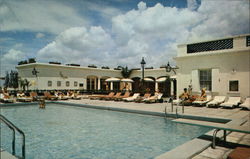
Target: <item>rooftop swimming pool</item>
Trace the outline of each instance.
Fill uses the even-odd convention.
[[[211,129],[207,128],[173,123],[170,119],[166,119],[162,117],[110,111],[93,109],[55,104],[47,104],[46,109],[39,109],[38,105],[24,106],[16,106],[1,108],[1,113],[24,132],[26,136],[26,158],[31,159],[94,159],[92,158],[101,159],[135,159],[153,158],[182,144],[205,133]],[[1,124],[1,147],[11,153],[12,132],[3,124]],[[17,136],[16,146],[17,150],[17,155],[21,156],[21,136]]]

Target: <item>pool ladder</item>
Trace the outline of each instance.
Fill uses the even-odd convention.
[[[25,159],[25,136],[24,132],[17,127],[10,121],[7,118],[0,114],[0,121],[1,121],[7,125],[12,131],[12,155],[13,155],[19,158],[24,159]],[[16,136],[15,138],[16,131],[20,133],[22,136],[22,157],[20,157],[16,156],[16,150],[15,146]]]
[[[173,112],[173,108],[174,110],[173,105],[173,99],[171,97],[170,101],[171,99],[171,112]],[[167,104],[165,107],[165,116],[167,119]],[[176,108],[176,118],[178,118],[178,108]],[[182,109],[183,111],[184,114],[184,109]]]

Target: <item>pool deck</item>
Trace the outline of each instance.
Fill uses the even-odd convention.
[[[189,116],[204,117],[213,118],[228,119],[232,121],[227,124],[232,124],[232,127],[236,125],[240,125],[244,118],[244,127],[249,128],[250,126],[250,111],[245,110],[241,110],[240,108],[231,109],[213,108],[200,107],[184,106],[184,115],[182,112],[182,106],[173,106],[173,113],[170,103],[155,103],[151,104],[128,102],[122,102],[108,101],[98,100],[82,99],[80,100],[74,100],[58,101],[61,103],[68,103],[82,105],[86,105],[89,107],[112,110],[126,110],[124,111],[130,110],[135,113],[138,112],[149,112],[153,114],[163,114],[165,111],[165,106],[167,109],[167,113],[174,116],[177,110],[179,115]],[[157,159],[164,158],[166,159],[170,157],[170,158],[175,159],[172,157],[176,154],[183,154],[182,158],[205,159],[217,159],[226,158],[227,154],[232,151],[232,149],[218,146],[213,150],[210,146],[212,141],[208,141],[199,139],[194,139],[168,152],[157,157]],[[249,145],[250,147],[250,134],[238,132],[231,132],[227,137],[227,142],[231,142],[240,144]],[[208,134],[212,135],[213,131],[210,131]],[[196,146],[190,146],[194,144]],[[187,155],[189,157],[183,157]]]

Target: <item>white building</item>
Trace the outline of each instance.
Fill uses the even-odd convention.
[[[211,91],[213,95],[219,95],[230,96],[239,95],[244,98],[244,97],[249,96],[250,88],[250,35],[242,35],[220,39],[215,40],[189,44],[178,45],[178,50],[177,57],[174,58],[176,61],[178,67],[179,67],[177,75],[177,94],[180,94],[183,90],[183,88],[188,88],[189,85],[192,85],[192,90],[195,92],[199,92],[201,88],[207,88],[207,90]]]
[[[121,90],[124,86],[124,82],[105,82],[105,80],[111,77],[122,79],[121,70],[108,69],[94,68],[56,64],[34,63],[17,66],[18,71],[19,75],[22,79],[26,79],[30,81],[31,85],[28,89],[35,90],[63,90],[67,89],[82,90],[97,90]],[[173,73],[167,73],[165,68],[159,68],[157,69],[145,69],[144,74],[145,80],[144,84],[146,88],[150,88],[153,93],[157,89],[159,89],[166,94],[164,95],[170,96],[171,86],[170,80],[160,81],[162,82],[155,82],[160,78],[173,76]],[[133,70],[130,76],[130,78],[134,80],[133,84],[129,83],[130,89],[134,91],[140,91],[139,85],[140,85],[142,75],[142,71],[140,70]],[[37,76],[33,73],[34,69],[38,72]],[[172,80],[172,92],[174,92],[173,87],[174,83]]]

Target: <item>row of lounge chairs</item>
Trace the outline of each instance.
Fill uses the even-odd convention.
[[[5,95],[1,93],[0,96],[0,102],[5,103],[14,103],[15,101],[22,102],[29,102],[36,101],[40,99],[53,100],[66,100],[71,99],[80,100],[81,98],[78,94],[74,93],[72,93],[65,95],[61,93],[59,94],[56,93],[52,94],[49,92],[44,92],[43,94],[39,94],[39,95],[35,92],[32,92],[23,94],[25,93],[20,94],[18,92],[16,97],[10,96],[5,96]]]
[[[116,101],[133,102],[139,102],[150,103],[154,103],[162,101],[162,93],[155,93],[152,97],[150,93],[145,93],[141,98],[140,93],[135,93],[131,96],[130,97],[131,93],[129,92],[125,92],[122,96],[122,93],[121,92],[117,92],[116,94],[113,92],[111,92],[107,95],[95,95],[89,96],[89,99],[94,100],[111,100]]]
[[[193,101],[191,104],[191,105],[196,106],[216,107],[231,108],[239,107],[243,108],[248,109],[250,110],[250,97],[247,97],[242,104],[241,97],[228,97],[227,102],[226,100],[226,96],[215,96],[213,99],[211,95],[207,95],[207,97],[205,101]],[[173,100],[174,104],[178,105],[182,103],[181,102],[180,100]]]

